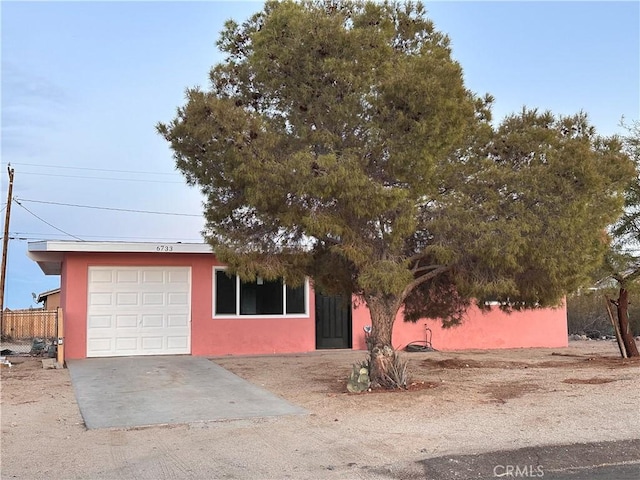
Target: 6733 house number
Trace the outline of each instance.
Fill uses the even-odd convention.
[[[156,251],[159,252],[172,252],[173,250],[173,246],[171,245],[157,245],[156,247]]]

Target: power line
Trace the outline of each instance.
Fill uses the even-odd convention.
[[[142,237],[138,236],[130,237],[132,236],[92,235],[82,235],[83,238],[113,239],[132,240],[147,240],[189,242],[194,242],[203,241],[203,238],[189,238],[167,237]],[[44,233],[22,232],[10,232],[9,239],[16,240],[55,240],[54,236]]]
[[[63,165],[51,165],[16,162],[12,162],[13,165],[30,166],[37,167],[54,168],[65,169],[78,170],[95,171],[116,173],[139,174],[162,175],[175,175],[175,173],[160,172],[138,171],[119,170],[111,169],[103,169],[87,167],[61,166]]]
[[[58,202],[27,199],[15,199],[25,202],[63,206],[103,210],[136,213],[176,216],[193,217],[201,218],[201,215],[195,214],[151,211],[142,210],[107,207],[83,205]]]
[[[43,219],[22,205],[19,200],[14,197],[13,200],[14,202],[33,216],[44,223],[58,231],[66,235],[81,241],[85,241],[83,239],[78,237],[63,230],[57,227]]]
[[[111,180],[116,181],[127,181],[136,182],[153,183],[176,184],[184,184],[184,182],[176,181],[151,180],[145,179],[123,178],[104,177],[90,176],[71,175],[53,174],[46,173],[24,172],[19,172],[23,175],[30,175],[52,177],[72,178],[83,179]]]

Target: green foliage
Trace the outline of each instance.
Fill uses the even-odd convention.
[[[604,229],[620,212],[622,190],[626,184],[631,166],[617,139],[605,139],[597,136],[584,114],[557,118],[550,114],[524,109],[521,114],[507,117],[481,148],[474,148],[468,160],[462,165],[458,162],[453,172],[457,175],[464,174],[470,180],[462,183],[454,177],[450,182],[446,217],[433,220],[438,230],[442,228],[440,244],[452,244],[452,251],[465,252],[458,264],[456,282],[464,297],[473,294],[481,300],[497,300],[514,308],[556,305],[567,292],[574,291],[589,280],[589,274],[599,263],[608,248]]]
[[[617,241],[616,244],[622,244],[636,248],[640,247],[640,121],[636,121],[629,125],[625,125],[628,134],[622,139],[625,151],[633,161],[636,167],[636,173],[629,178],[630,182],[625,192],[625,212],[615,225],[613,230],[613,234]]]
[[[416,322],[424,318],[437,318],[442,319],[444,327],[451,327],[459,324],[463,321],[467,310],[471,304],[471,299],[461,295],[456,286],[456,280],[454,271],[450,270],[418,285],[405,301],[404,317],[405,321]]]
[[[383,343],[390,344],[391,328],[382,328],[404,303],[410,320],[433,314],[456,323],[473,298],[499,300],[510,309],[554,304],[581,284],[607,248],[605,228],[618,217],[630,166],[618,140],[597,137],[584,114],[563,118],[529,109],[506,118],[496,129],[490,125],[492,96],[479,97],[465,88],[460,65],[451,58],[449,38],[436,30],[419,3],[343,1],[268,1],[262,10],[241,25],[229,20],[217,44],[227,58],[211,69],[209,90],[188,89],[186,102],[172,122],[157,127],[173,149],[176,165],[191,185],[198,186],[205,196],[206,238],[222,261],[243,278],[281,276],[296,282],[309,274],[322,292],[356,294],[371,304],[373,298],[385,298],[384,307],[372,312],[373,335],[384,335]]]
[[[624,195],[624,212],[612,226],[612,241],[604,261],[597,273],[600,279],[604,278],[610,280],[610,291],[614,286],[616,290],[623,289],[628,291],[631,299],[629,307],[629,319],[631,327],[637,332],[640,324],[634,302],[640,294],[640,258],[639,254],[640,242],[640,120],[630,125],[625,125],[628,134],[620,140],[623,150],[633,162],[635,170],[629,173],[627,185]],[[610,296],[615,298],[617,292],[609,292]]]

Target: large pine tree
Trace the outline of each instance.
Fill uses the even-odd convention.
[[[499,300],[509,309],[555,305],[584,279],[587,271],[600,260],[606,246],[605,227],[618,215],[622,201],[620,194],[629,171],[628,160],[614,140],[599,138],[582,113],[566,119],[525,109],[494,128],[490,122],[491,96],[478,97],[464,86],[462,67],[452,59],[448,37],[435,29],[421,4],[342,1],[267,2],[262,10],[241,25],[228,21],[217,45],[227,57],[211,69],[209,89],[192,88],[174,120],[157,128],[174,150],[176,164],[191,185],[197,185],[205,196],[206,238],[220,258],[244,279],[284,277],[291,284],[311,275],[317,288],[325,292],[354,294],[366,302],[371,313],[370,361],[372,380],[385,385],[387,369],[396,356],[391,344],[392,327],[399,311],[412,320],[429,314],[455,324],[472,301]]]

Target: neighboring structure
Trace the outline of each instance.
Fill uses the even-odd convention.
[[[40,339],[51,339],[57,336],[57,309],[60,305],[60,287],[37,295],[34,292],[33,297],[37,303],[44,303],[41,308],[16,309],[12,310],[7,308],[2,313],[2,329],[0,337],[4,341],[13,341],[18,340],[22,341],[22,347],[27,348],[27,352],[31,348],[30,344],[24,342],[37,338]],[[11,348],[16,349],[19,347],[14,343]]]
[[[22,348],[30,349],[30,341],[35,338],[42,339],[52,339],[57,336],[57,311],[38,308],[21,309],[11,310],[7,308],[2,313],[2,329],[0,337],[3,344],[2,349],[9,348],[18,351]],[[3,343],[9,341],[12,345],[5,347]],[[13,343],[16,339],[20,341],[20,345]]]
[[[233,354],[264,354],[306,352],[324,348],[366,349],[364,326],[371,324],[367,306],[315,294],[310,280],[296,289],[279,282],[260,279],[252,283],[244,283],[234,276],[229,276],[207,244],[44,241],[29,243],[28,254],[47,275],[61,275],[61,305],[64,319],[65,343],[65,358],[167,354],[187,354],[209,356]],[[495,310],[485,314],[471,308],[463,325],[450,329],[442,329],[438,320],[427,320],[412,324],[398,319],[394,327],[393,344],[400,349],[410,342],[424,339],[425,324],[431,327],[433,347],[440,350],[535,347],[561,347],[567,345],[566,310],[564,306],[556,309],[544,309],[508,314]]]
[[[56,288],[39,294],[36,298],[36,303],[43,303],[43,310],[56,310],[61,305],[60,300],[61,296],[60,292],[60,288]]]

